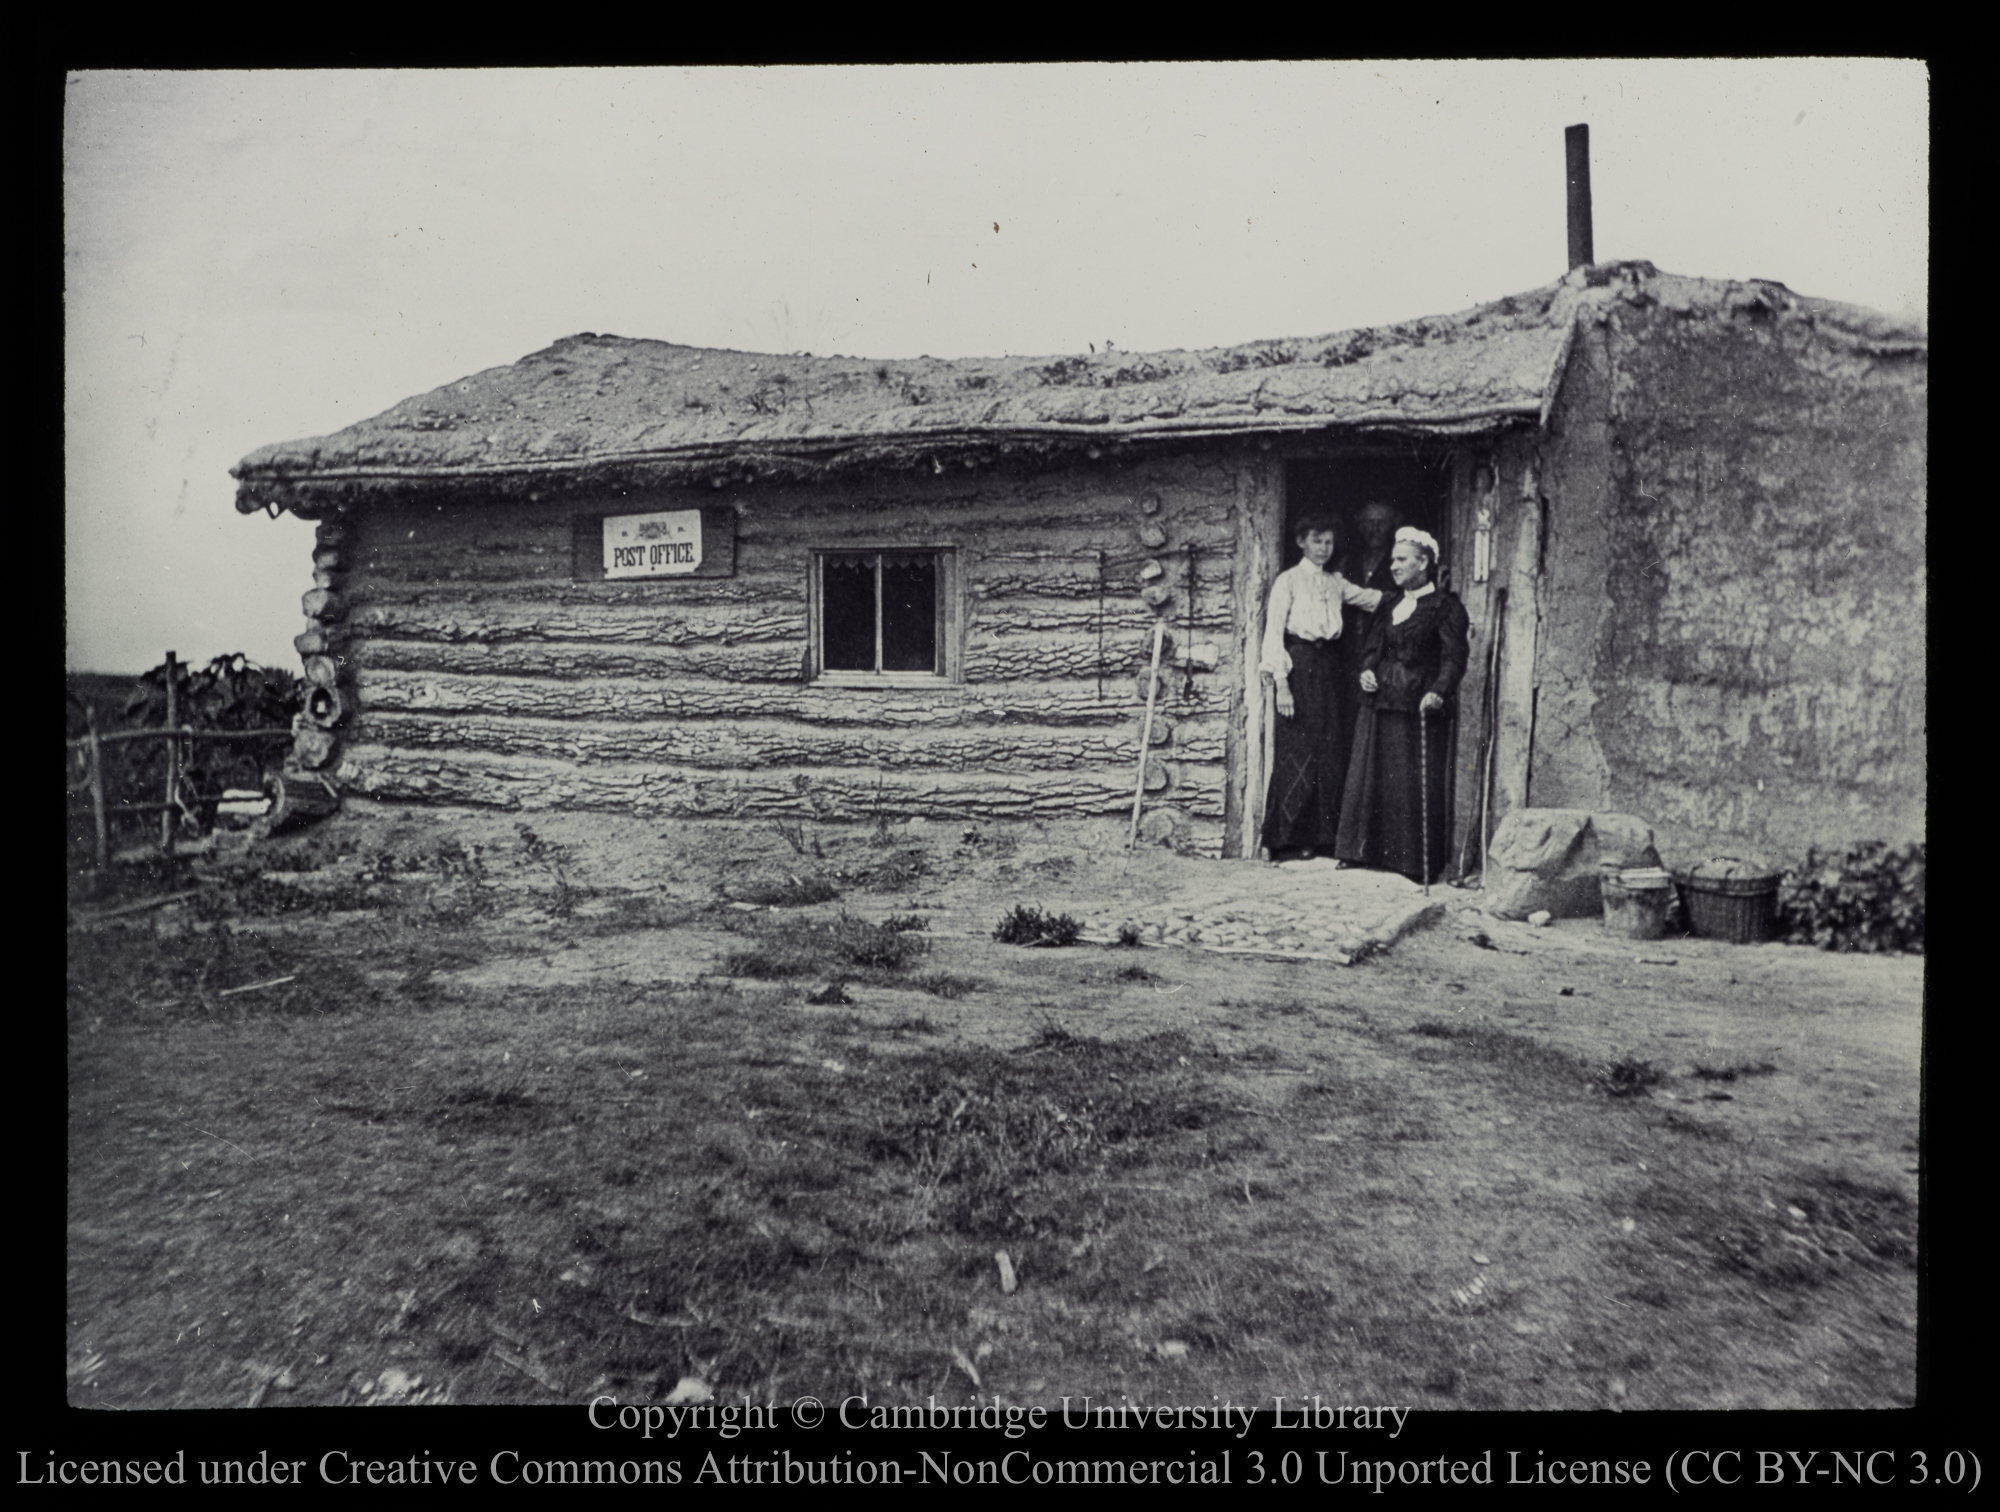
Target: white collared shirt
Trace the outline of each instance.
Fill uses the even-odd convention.
[[[1342,632],[1342,606],[1350,604],[1372,613],[1384,597],[1379,590],[1358,588],[1337,571],[1323,571],[1307,559],[1279,574],[1271,588],[1260,669],[1277,677],[1289,676],[1291,660],[1283,645],[1287,633],[1303,639],[1322,641],[1338,640]]]
[[[1417,600],[1435,591],[1435,582],[1429,582],[1419,588],[1407,591],[1392,609],[1390,619],[1392,624],[1400,625],[1406,622],[1412,616],[1417,605]]]

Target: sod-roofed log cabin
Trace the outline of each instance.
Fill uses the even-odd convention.
[[[320,522],[301,651],[317,693],[293,757],[349,792],[390,800],[609,810],[649,820],[715,817],[1124,820],[1143,781],[1144,834],[1212,855],[1257,854],[1273,713],[1256,665],[1268,584],[1296,556],[1291,521],[1380,498],[1441,540],[1444,583],[1465,601],[1474,640],[1452,727],[1454,855],[1476,864],[1479,833],[1519,805],[1609,808],[1646,815],[1677,852],[1744,846],[1778,852],[1924,834],[1925,334],[1905,324],[1761,283],[1692,280],[1628,262],[1581,267],[1557,285],[1444,318],[1207,351],[939,361],[750,354],[587,334],[425,394],[330,436],[266,447],[237,466],[239,510],[291,511]],[[1139,755],[1150,684],[1157,702],[1144,769]]]

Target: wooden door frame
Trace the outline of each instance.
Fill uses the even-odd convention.
[[[1240,716],[1230,721],[1232,760],[1226,807],[1225,857],[1256,859],[1259,853],[1270,770],[1274,698],[1260,671],[1266,601],[1282,555],[1282,533],[1287,504],[1287,459],[1268,455],[1251,459],[1239,475],[1232,597],[1239,610],[1241,681],[1235,695]]]

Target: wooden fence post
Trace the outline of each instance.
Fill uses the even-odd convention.
[[[96,864],[100,872],[109,872],[108,828],[102,767],[102,747],[99,737],[94,708],[86,705],[89,759],[89,782],[95,826]]]
[[[169,856],[173,854],[176,819],[173,806],[178,796],[179,758],[179,740],[173,734],[178,724],[176,677],[176,653],[169,649],[165,655],[166,691],[166,722],[170,735],[167,748],[167,772],[165,798],[169,806],[162,812],[161,841],[163,852]]]

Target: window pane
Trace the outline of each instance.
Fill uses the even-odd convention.
[[[884,556],[882,573],[883,615],[883,671],[937,671],[936,641],[937,567],[934,556],[890,554]]]
[[[827,558],[823,560],[822,595],[822,643],[825,669],[841,671],[875,671],[875,570],[873,557]]]

